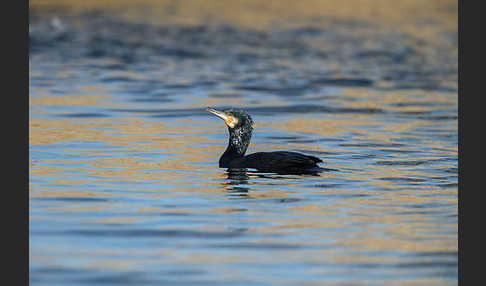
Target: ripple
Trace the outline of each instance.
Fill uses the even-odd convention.
[[[417,160],[418,161],[379,161],[375,162],[376,165],[391,166],[416,166],[424,164],[426,162]]]
[[[87,197],[38,197],[34,198],[30,198],[33,200],[48,201],[55,201],[74,202],[106,202],[110,201],[108,199],[96,197],[97,198]]]
[[[319,79],[316,79],[312,81],[312,85],[325,85],[334,86],[353,87],[369,87],[373,85],[375,83],[371,80],[367,79],[363,79],[337,78],[323,78]]]
[[[225,238],[238,237],[244,235],[244,232],[238,231],[206,231],[184,230],[166,230],[144,229],[135,229],[123,230],[117,229],[115,230],[72,230],[64,232],[63,234],[68,235],[91,237],[163,237],[193,238],[209,239],[216,238]]]
[[[96,118],[105,117],[109,117],[110,115],[102,113],[70,113],[66,114],[58,114],[57,116],[61,117],[76,118]]]

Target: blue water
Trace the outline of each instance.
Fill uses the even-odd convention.
[[[406,33],[375,33],[357,20],[351,30],[336,29],[338,21],[327,27],[259,31],[235,26],[163,26],[135,23],[110,16],[100,17],[88,13],[60,18],[65,28],[59,31],[52,24],[52,14],[31,14],[29,66],[29,160],[29,278],[32,285],[457,285],[457,138],[457,51],[454,47],[456,35],[447,31],[425,40]],[[289,175],[218,169],[218,160],[227,145],[227,131],[224,123],[204,110],[208,106],[223,108],[232,106],[245,109],[257,123],[248,153],[273,150],[297,151],[321,158],[326,171],[317,175]]]

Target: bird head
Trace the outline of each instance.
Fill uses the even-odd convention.
[[[232,129],[243,126],[251,126],[253,125],[253,121],[251,118],[245,111],[237,109],[233,109],[217,110],[209,107],[205,110],[215,115],[224,120],[227,126],[231,129]]]

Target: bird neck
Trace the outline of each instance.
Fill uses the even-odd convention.
[[[219,162],[221,167],[227,167],[227,164],[232,160],[239,157],[243,157],[250,143],[253,128],[249,125],[240,126],[235,128],[228,128],[230,134],[229,139],[228,145],[225,151],[221,157]]]

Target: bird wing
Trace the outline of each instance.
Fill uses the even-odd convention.
[[[284,169],[303,168],[316,167],[318,162],[322,162],[322,160],[316,157],[302,154],[294,152],[284,151],[275,151],[273,152],[259,152],[247,155],[241,159],[240,165],[243,165],[248,168],[262,169],[263,170]]]

